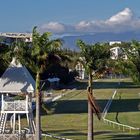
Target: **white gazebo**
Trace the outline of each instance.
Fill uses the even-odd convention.
[[[14,58],[10,65],[4,73],[0,79],[0,87],[1,101],[1,105],[0,124],[0,140],[19,140],[23,139],[28,140],[35,140],[34,135],[35,137],[35,125],[32,112],[32,95],[34,94],[35,86],[35,82],[34,80],[24,65],[23,67],[20,63],[16,63],[15,60]],[[23,93],[26,95],[26,99],[24,100],[12,100],[14,99],[8,97],[7,95],[10,94],[18,95]],[[24,115],[25,115],[27,119],[28,128],[24,129],[22,128],[21,123],[21,116]]]

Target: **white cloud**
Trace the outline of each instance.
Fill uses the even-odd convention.
[[[61,33],[65,31],[65,25],[62,24],[57,22],[50,22],[46,24],[42,24],[44,25],[40,26],[40,30],[43,31],[48,31],[57,33]]]
[[[87,21],[82,21],[80,22],[74,27],[78,30],[86,28],[90,28],[92,25],[92,23]]]
[[[58,34],[69,33],[74,34],[83,33],[87,33],[104,32],[118,32],[131,31],[135,31],[139,30],[140,32],[140,19],[135,17],[135,16],[131,9],[127,8],[125,8],[125,9],[112,16],[108,19],[104,20],[100,20],[86,21],[81,21],[78,23],[74,25],[69,25],[63,24],[56,22],[50,22],[41,26],[40,25],[40,30],[43,31],[50,31],[54,33],[60,33]]]
[[[133,16],[133,15],[132,11],[128,8],[125,8],[124,10],[111,17],[106,21],[111,24],[113,23],[118,24],[119,24],[127,22],[132,20]]]

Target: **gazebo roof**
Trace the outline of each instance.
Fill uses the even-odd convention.
[[[2,76],[1,75],[0,82],[0,93],[21,93],[19,92],[27,93],[34,92],[35,90],[35,80],[34,80],[29,72],[26,67],[21,65],[20,63],[16,64],[15,59],[13,59],[10,65],[6,70]]]

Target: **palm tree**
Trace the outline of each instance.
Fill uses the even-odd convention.
[[[79,52],[73,51],[75,50],[63,49],[63,55],[70,57],[68,58],[70,59],[66,59],[65,63],[64,60],[62,65],[67,67],[67,66],[71,69],[75,69],[75,66],[79,57]]]
[[[36,140],[41,140],[41,123],[40,108],[41,100],[40,83],[40,74],[43,72],[47,65],[49,65],[48,61],[47,60],[54,60],[52,61],[60,60],[60,57],[56,53],[61,51],[59,50],[62,44],[62,41],[58,39],[50,40],[51,33],[47,32],[46,32],[41,35],[37,32],[37,27],[35,27],[33,28],[32,37],[32,43],[30,44],[25,43],[27,42],[17,42],[16,45],[17,47],[14,48],[14,55],[16,58],[16,60],[18,60],[29,68],[35,73],[36,77],[36,85],[35,89],[36,95]]]
[[[93,113],[97,113],[96,114],[99,120],[101,118],[99,108],[95,101],[95,99],[93,95],[92,86],[93,79],[96,74],[100,74],[101,73],[105,70],[108,58],[110,58],[110,54],[109,45],[107,44],[101,44],[97,43],[93,45],[86,44],[86,43],[80,40],[78,40],[77,43],[80,49],[81,58],[80,60],[84,66],[89,78],[88,82],[88,86],[87,90],[88,94],[88,140],[92,140],[94,139],[93,132]]]

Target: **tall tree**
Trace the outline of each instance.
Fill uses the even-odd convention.
[[[14,50],[14,54],[13,54],[16,58],[16,60],[18,60],[23,64],[27,66],[35,73],[36,77],[36,85],[35,89],[36,95],[36,140],[41,140],[41,123],[40,108],[41,101],[40,82],[40,75],[51,61],[55,61],[55,62],[60,60],[60,58],[57,54],[59,51],[62,44],[62,41],[58,39],[51,40],[50,38],[51,34],[52,33],[46,32],[41,35],[41,34],[37,32],[37,27],[35,27],[33,28],[32,37],[32,43],[30,44],[25,43],[27,42],[17,42],[15,47]]]
[[[65,56],[69,56],[70,59],[67,59],[64,63],[64,60],[62,65],[64,66],[67,66],[71,69],[75,69],[75,66],[77,61],[79,57],[79,52],[78,52],[71,50],[67,49],[63,49],[63,54],[65,54]]]
[[[122,57],[123,61],[119,61],[122,63],[120,65],[123,72],[127,74],[132,77],[132,79],[136,82],[140,82],[140,42],[139,42],[135,40],[134,40],[130,42],[123,42],[121,45],[121,47],[124,53],[124,56],[125,54],[127,59],[123,59]]]
[[[87,44],[81,40],[78,40],[77,43],[80,49],[81,58],[80,60],[84,66],[89,78],[88,82],[88,86],[87,90],[88,94],[88,135],[87,140],[92,140],[94,139],[93,126],[93,113],[97,113],[96,114],[99,120],[101,118],[99,108],[95,101],[95,99],[93,95],[92,87],[93,79],[96,74],[100,74],[101,73],[105,70],[108,58],[110,58],[110,52],[109,45],[107,44],[101,44],[97,43],[92,45]]]
[[[8,65],[11,60],[11,58],[9,57],[11,53],[9,52],[12,52],[11,49],[12,46],[8,46],[2,43],[1,44],[1,39],[0,42],[0,67],[1,67],[0,71],[0,75],[4,72]],[[7,53],[8,52],[10,53]]]

